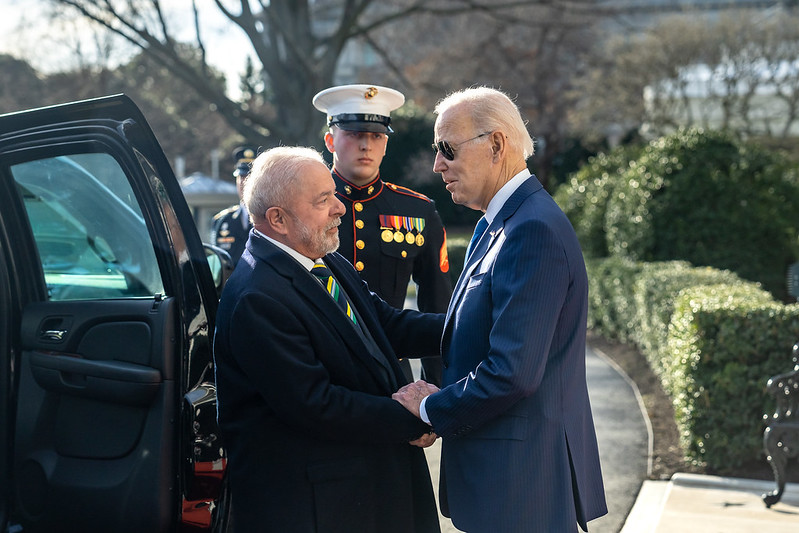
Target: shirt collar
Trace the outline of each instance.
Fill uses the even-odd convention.
[[[490,226],[496,216],[509,198],[523,182],[531,176],[529,169],[525,168],[504,184],[491,200],[488,205],[484,217]]]
[[[264,238],[288,254],[297,261],[310,272],[314,265],[314,261],[286,245],[264,234],[255,228],[253,231],[260,236]]]

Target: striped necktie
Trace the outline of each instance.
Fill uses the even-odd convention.
[[[476,225],[473,235],[467,248],[465,257],[467,261],[468,260],[472,251],[482,235],[488,227],[488,223],[484,215],[480,219]]]
[[[315,263],[310,272],[318,277],[329,293],[339,306],[354,323],[358,324],[357,319],[347,298],[330,271],[325,264],[321,263]]]

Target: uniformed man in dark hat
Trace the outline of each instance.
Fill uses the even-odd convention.
[[[248,147],[239,147],[234,150],[233,155],[236,164],[233,174],[236,179],[236,184],[240,203],[219,212],[213,217],[212,234],[211,242],[229,253],[234,265],[237,263],[245,247],[252,224],[247,209],[242,200],[244,185],[249,174],[251,163],[256,156],[256,150]]]
[[[334,87],[320,92],[313,98],[313,105],[327,115],[328,130],[324,138],[327,149],[333,154],[333,177],[336,183],[338,197],[346,206],[346,214],[341,218],[339,252],[351,262],[371,289],[396,308],[403,308],[410,278],[417,284],[417,307],[424,312],[447,312],[451,291],[445,229],[431,199],[412,190],[381,180],[380,165],[386,152],[388,134],[393,132],[390,126],[390,113],[405,103],[402,93],[386,87],[359,84]],[[441,362],[439,358],[422,359],[423,378],[430,383],[440,384]],[[404,370],[411,380],[410,364],[404,359]]]

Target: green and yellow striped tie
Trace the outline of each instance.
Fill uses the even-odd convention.
[[[347,298],[330,271],[324,263],[315,263],[310,272],[318,277],[329,293],[351,320],[357,325],[357,319]]]

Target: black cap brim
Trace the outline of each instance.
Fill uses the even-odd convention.
[[[388,134],[393,133],[393,131],[390,126],[385,125],[373,122],[338,122],[330,124],[337,126],[339,129],[347,131],[354,131],[371,132]]]
[[[357,131],[383,133],[388,134],[394,132],[390,127],[390,118],[385,116],[373,114],[356,114],[340,114],[335,116],[329,117],[329,126],[336,126],[343,130],[350,131]]]

